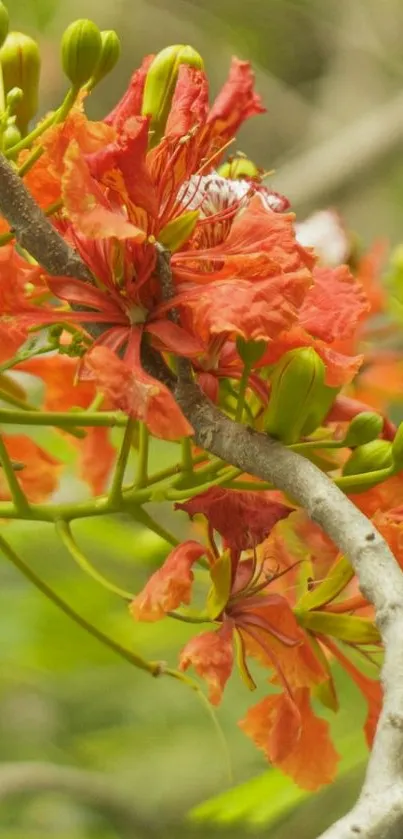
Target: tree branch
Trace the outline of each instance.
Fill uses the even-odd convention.
[[[138,815],[135,805],[117,787],[111,780],[101,774],[48,763],[24,762],[0,764],[0,802],[11,796],[45,792],[63,793],[103,814],[120,831],[119,835],[127,835],[128,839],[139,834],[148,837],[155,835],[151,824],[147,823]]]
[[[81,260],[77,253],[69,246],[42,212],[18,175],[0,152],[0,211],[3,216],[10,224],[20,245],[26,250],[51,274],[58,276],[68,276],[77,278],[88,282],[92,281],[91,273]]]

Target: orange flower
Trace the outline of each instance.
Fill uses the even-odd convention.
[[[243,731],[252,738],[258,747],[264,751],[269,760],[292,778],[302,788],[312,791],[334,780],[339,757],[330,739],[328,723],[315,716],[310,706],[309,692],[305,687],[295,691],[292,699],[286,694],[270,695],[248,711],[246,716],[239,724]]]
[[[186,671],[192,665],[199,676],[206,681],[209,689],[209,700],[214,706],[220,703],[225,686],[232,672],[233,664],[233,626],[231,620],[225,620],[218,632],[207,632],[196,636],[187,643],[180,654],[179,663],[180,670]]]
[[[179,545],[172,551],[162,567],[152,575],[142,592],[135,598],[130,607],[133,615],[137,620],[150,621],[154,622],[162,618],[166,613],[175,609],[182,603],[189,604],[190,602],[193,579],[192,565],[206,553],[205,548],[195,541],[189,541]]]

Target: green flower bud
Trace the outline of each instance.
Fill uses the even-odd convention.
[[[267,346],[267,342],[263,340],[247,340],[239,336],[236,341],[236,347],[241,358],[245,365],[253,365],[259,361],[265,352]]]
[[[21,88],[23,95],[15,109],[16,123],[22,134],[26,133],[30,121],[36,113],[38,106],[38,94],[41,59],[38,45],[33,39],[22,33],[10,31],[0,50],[0,62],[2,68],[5,94],[9,93],[13,88]]]
[[[3,44],[8,34],[9,28],[9,17],[8,10],[0,0],[0,46]]]
[[[359,414],[353,418],[350,424],[343,443],[348,447],[355,447],[369,442],[377,438],[383,429],[384,420],[380,415],[374,412],[368,411]]]
[[[101,80],[113,70],[119,59],[121,51],[121,45],[120,40],[117,34],[114,30],[105,30],[101,32],[101,52],[99,60],[93,73],[90,81],[92,87],[99,83]]]
[[[91,20],[81,19],[70,24],[65,31],[62,38],[61,49],[62,67],[67,77],[75,87],[81,87],[91,78],[96,69],[101,57],[102,47],[102,40],[100,30]]]
[[[6,103],[8,110],[11,115],[15,114],[16,109],[22,100],[24,95],[22,90],[18,87],[14,87],[6,94]]]
[[[399,471],[403,469],[403,422],[399,426],[393,442],[392,447],[393,459],[396,466]]]
[[[385,468],[390,467],[393,463],[392,445],[389,441],[376,439],[357,447],[350,456],[343,468],[343,475],[359,475],[357,474],[381,470]]]
[[[172,253],[178,250],[191,236],[196,225],[199,215],[199,210],[191,210],[172,220],[161,230],[158,236],[158,241]]]
[[[2,141],[3,149],[6,150],[10,148],[20,142],[21,138],[21,133],[14,122],[10,122],[7,126],[5,130],[2,135]]]
[[[295,443],[304,435],[312,433],[320,424],[327,413],[337,391],[325,385],[325,365],[313,348],[299,348],[287,352],[275,367],[271,380],[272,385],[269,405],[264,418],[264,428],[268,434],[281,440],[287,444]]]
[[[142,114],[151,117],[150,125],[151,137],[150,142],[152,146],[157,145],[164,133],[181,64],[187,64],[202,70],[204,66],[201,56],[191,47],[184,45],[176,45],[165,48],[156,55],[149,68],[146,79],[143,97]]]
[[[223,164],[218,168],[218,172],[222,177],[234,180],[235,179],[259,179],[262,171],[249,159],[245,157],[237,157]]]

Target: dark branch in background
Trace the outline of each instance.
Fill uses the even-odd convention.
[[[58,276],[71,276],[91,283],[91,273],[81,260],[77,253],[66,243],[40,209],[18,175],[12,168],[4,156],[0,152],[0,212],[9,223],[15,234],[18,243],[26,250],[51,274]]]
[[[382,673],[385,694],[383,708],[362,792],[357,803],[348,815],[323,834],[322,839],[399,839],[403,834],[403,642],[403,576],[387,544],[369,521],[346,497],[329,478],[309,461],[266,436],[231,420],[206,398],[192,379],[191,368],[187,361],[179,360],[177,379],[167,368],[160,354],[146,344],[143,351],[143,360],[147,371],[170,387],[195,432],[194,438],[197,445],[250,474],[272,483],[304,508],[313,521],[317,522],[353,564],[362,592],[375,607],[377,621],[385,647],[385,661]],[[36,239],[28,250],[47,268],[49,264],[49,243],[54,241],[54,231],[21,184],[17,174],[2,159],[0,169],[0,208],[16,229],[24,230],[31,225]],[[162,283],[167,299],[172,293],[169,258],[160,248],[157,269],[163,273]],[[64,243],[65,262],[63,266],[63,251],[58,240],[58,273],[67,275],[71,269],[71,252]],[[88,271],[83,264],[74,275],[88,280]]]

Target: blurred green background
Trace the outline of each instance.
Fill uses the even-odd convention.
[[[184,686],[163,678],[156,680],[131,668],[80,630],[3,562],[0,566],[0,839],[37,839],[48,836],[60,839],[111,839],[131,837],[240,837],[259,830],[271,839],[284,839],[296,831],[299,839],[312,839],[352,803],[362,776],[365,751],[360,725],[364,711],[354,689],[339,676],[342,710],[332,721],[337,746],[343,757],[338,783],[310,798],[272,770],[235,725],[252,699],[235,676],[217,716],[227,742],[233,776],[230,788],[225,750],[209,715],[196,696]],[[116,101],[143,55],[171,43],[190,43],[203,53],[214,93],[225,78],[231,54],[251,60],[269,114],[252,121],[241,133],[237,146],[267,169],[276,169],[270,184],[288,195],[300,219],[313,210],[335,205],[364,242],[386,235],[392,243],[400,241],[403,218],[403,52],[403,5],[400,0],[254,0],[243,3],[236,0],[113,0],[9,0],[13,26],[37,37],[43,53],[42,112],[58,104],[67,87],[59,66],[59,40],[66,25],[77,17],[92,17],[101,28],[116,28],[122,40],[123,54],[118,69],[95,90],[88,107],[91,116],[102,117]],[[28,562],[78,610],[107,633],[146,656],[176,664],[178,651],[190,632],[169,620],[154,626],[134,626],[123,603],[86,578],[74,565],[48,525],[6,524],[5,534]],[[84,521],[74,531],[96,565],[119,584],[137,591],[166,553],[167,545],[127,519]],[[175,456],[172,447],[156,447],[152,455],[159,468]],[[63,497],[77,497],[85,490],[69,476],[62,487]],[[51,450],[59,449],[54,434],[40,437]],[[182,517],[169,523],[177,533],[184,525]],[[170,513],[161,508],[157,513],[162,522]],[[68,462],[73,455],[62,445]]]

